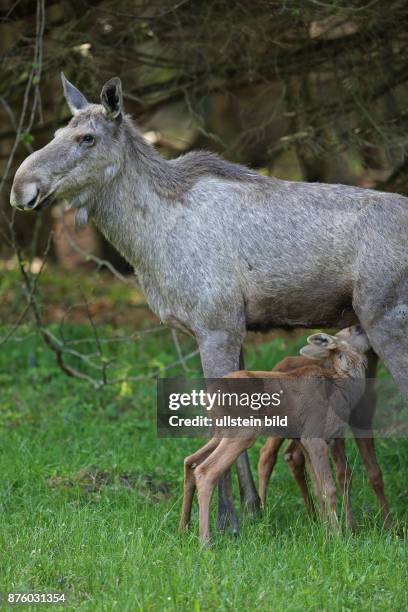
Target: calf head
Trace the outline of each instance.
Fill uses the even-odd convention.
[[[313,334],[307,338],[308,344],[300,350],[300,354],[308,358],[326,361],[339,374],[354,376],[358,376],[363,375],[366,362],[364,354],[370,349],[369,339],[360,325],[356,325],[343,329],[334,336],[326,333],[319,333]]]

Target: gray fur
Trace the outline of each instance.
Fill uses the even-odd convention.
[[[204,373],[207,377],[219,377],[239,368],[240,351],[247,330],[259,330],[277,327],[345,327],[360,319],[374,349],[384,360],[402,390],[408,395],[408,198],[349,186],[285,181],[264,177],[244,167],[229,163],[210,153],[195,152],[170,161],[164,159],[147,143],[128,117],[119,112],[114,118],[103,105],[90,104],[76,111],[68,126],[57,132],[54,140],[25,160],[16,173],[10,203],[21,209],[38,208],[50,202],[47,194],[70,199],[78,210],[79,221],[93,220],[107,238],[133,266],[150,307],[164,323],[195,335],[199,345]],[[89,145],[80,140],[88,133],[95,135],[95,144]]]

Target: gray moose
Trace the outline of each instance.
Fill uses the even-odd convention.
[[[265,330],[276,327],[344,327],[360,321],[375,352],[382,358],[402,391],[408,395],[408,199],[400,195],[383,193],[349,186],[284,181],[266,177],[207,152],[194,152],[166,161],[147,142],[123,109],[121,83],[117,77],[108,81],[101,90],[101,104],[89,104],[84,95],[62,76],[65,96],[74,117],[67,126],[56,131],[53,141],[26,158],[15,175],[10,204],[20,210],[41,210],[59,198],[70,199],[80,225],[91,219],[106,237],[133,266],[150,307],[165,324],[194,335],[198,343],[204,375],[215,378],[239,369],[242,344],[247,330]],[[238,531],[238,522],[233,503],[229,471],[219,484],[218,525]],[[257,508],[259,502],[245,452],[236,462],[244,508]],[[372,411],[372,389],[370,385],[359,412]]]

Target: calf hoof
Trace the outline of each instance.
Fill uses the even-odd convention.
[[[205,549],[210,549],[212,546],[212,542],[211,537],[207,536],[209,537],[200,538],[200,543],[202,548]]]
[[[189,529],[189,523],[180,522],[179,525],[178,529],[180,533],[184,533],[188,531]]]

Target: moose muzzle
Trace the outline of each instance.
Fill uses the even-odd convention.
[[[49,185],[45,186],[43,181],[39,178],[33,170],[35,153],[26,158],[18,169],[15,175],[10,196],[10,202],[11,206],[21,211],[42,210],[53,202],[54,198],[53,194],[55,190],[49,188]]]

